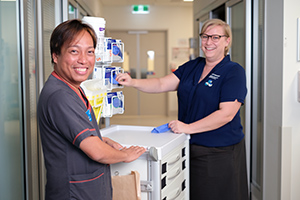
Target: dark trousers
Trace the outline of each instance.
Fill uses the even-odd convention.
[[[244,139],[239,143],[231,146],[223,147],[207,147],[195,145],[190,145],[190,200],[248,200],[248,188],[246,164],[245,142]]]

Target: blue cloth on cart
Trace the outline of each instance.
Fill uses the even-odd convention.
[[[155,128],[150,132],[152,133],[161,133],[169,131],[171,129],[168,127],[168,123],[163,125],[162,125]]]

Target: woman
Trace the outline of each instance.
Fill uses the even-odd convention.
[[[228,54],[232,39],[232,34],[229,25],[218,19],[212,19],[205,22],[200,33],[201,43],[201,48],[206,58],[199,57],[186,63],[181,66],[173,73],[161,78],[149,79],[131,79],[128,74],[119,74],[116,80],[122,85],[135,87],[139,90],[150,93],[156,93],[177,90],[178,102],[179,106],[178,113],[178,120],[174,120],[168,123],[174,133],[183,133],[191,135],[190,144],[190,199],[193,200],[244,200],[248,199],[248,192],[246,166],[245,144],[242,129],[239,110],[244,101],[247,92],[246,85],[245,71],[240,65],[231,61]]]

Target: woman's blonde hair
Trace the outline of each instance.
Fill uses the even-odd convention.
[[[230,26],[225,22],[219,19],[210,19],[206,21],[205,21],[201,29],[200,35],[204,33],[207,29],[208,27],[213,26],[213,27],[215,26],[219,26],[223,27],[224,32],[226,33],[224,33],[229,39],[230,37],[230,41],[227,47],[225,47],[224,55],[225,57],[228,53],[232,43],[232,32]]]

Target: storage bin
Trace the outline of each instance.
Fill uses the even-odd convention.
[[[107,91],[105,87],[103,85],[103,80],[99,79],[89,79],[91,80],[87,80],[81,83],[81,87],[82,87],[93,109],[97,122],[99,123],[101,116],[101,112],[102,114],[103,107],[106,101]]]

